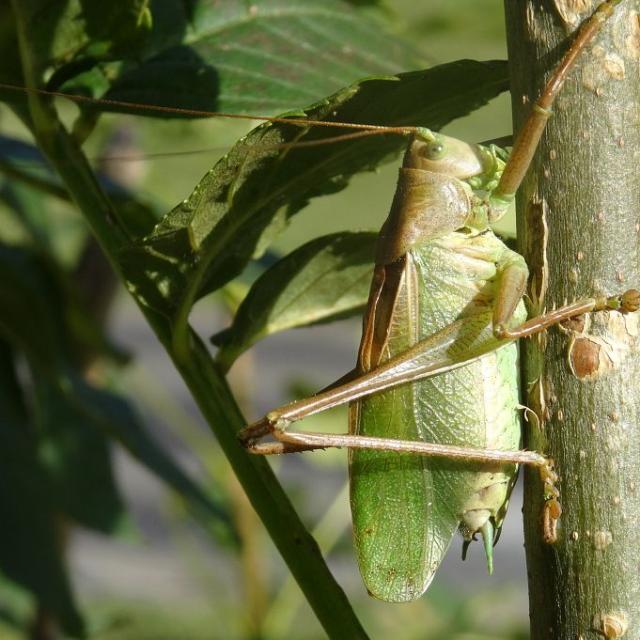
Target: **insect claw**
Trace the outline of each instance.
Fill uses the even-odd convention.
[[[237,436],[242,445],[248,448],[252,448],[260,439],[274,432],[274,424],[267,414],[267,416],[247,426],[238,432]]]
[[[562,511],[559,501],[554,497],[553,497],[545,501],[542,514],[543,530],[543,539],[546,544],[554,544],[558,539],[558,524]]]
[[[634,312],[640,310],[640,291],[634,289],[630,289],[620,296],[619,302],[620,304],[620,310],[623,312]]]
[[[504,324],[498,324],[493,327],[493,333],[496,339],[504,339],[509,337],[509,332]]]

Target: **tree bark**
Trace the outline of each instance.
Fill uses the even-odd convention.
[[[525,472],[525,538],[528,572],[532,639],[588,640],[622,638],[640,640],[640,364],[639,313],[625,314],[611,311],[592,314],[523,345],[525,402],[540,416],[526,427],[528,448],[539,450],[555,459],[562,510],[555,544],[545,544],[541,533],[542,487],[536,472]],[[530,298],[533,314],[582,297],[613,295],[630,288],[640,289],[640,28],[638,0],[624,0],[578,61],[562,90],[529,173],[519,194],[518,231],[520,247],[531,268]],[[514,121],[517,131],[551,71],[563,54],[577,25],[600,3],[590,0],[506,0]]]

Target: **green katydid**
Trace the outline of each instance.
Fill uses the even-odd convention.
[[[545,483],[544,537],[552,542],[560,508],[550,461],[539,453],[516,450],[520,443],[515,339],[535,333],[563,320],[596,309],[634,310],[638,302],[633,292],[603,300],[584,300],[527,322],[522,299],[528,273],[523,258],[506,248],[492,233],[488,225],[503,215],[526,171],[544,127],[552,103],[573,62],[620,0],[607,0],[586,23],[538,101],[509,158],[499,147],[472,145],[420,128],[358,126],[363,130],[338,139],[388,133],[411,135],[392,211],[382,231],[357,368],[325,392],[273,412],[241,433],[241,441],[256,454],[282,453],[329,447],[349,447],[351,452],[352,506],[360,566],[370,592],[381,599],[398,601],[414,599],[426,589],[460,522],[466,545],[478,532],[482,536],[491,569],[493,545],[500,529],[518,464],[539,466]],[[306,416],[351,401],[351,434],[343,436],[285,431],[289,424]],[[334,123],[268,117],[264,120],[301,125],[338,126]],[[445,393],[455,399],[436,406],[430,399]],[[276,437],[276,443],[257,442],[268,433]],[[488,395],[499,390],[499,401],[489,402]],[[217,115],[208,113],[183,110],[186,115]],[[295,143],[281,147],[332,142],[327,141]]]
[[[551,106],[576,58],[610,15],[619,0],[608,0],[586,21],[537,102],[510,155],[495,146],[471,145],[425,129],[414,132],[406,153],[389,217],[381,230],[356,369],[318,395],[277,409],[243,430],[239,438],[253,453],[272,454],[336,447],[350,448],[351,499],[355,542],[361,572],[370,594],[387,601],[409,601],[424,593],[458,528],[467,544],[480,533],[492,571],[492,549],[501,527],[519,463],[539,466],[545,485],[544,537],[552,543],[560,510],[552,463],[538,452],[521,451],[515,339],[529,336],[576,315],[600,309],[638,310],[640,294],[634,290],[606,299],[585,299],[528,321],[522,300],[528,276],[524,258],[507,248],[492,232],[489,224],[503,216],[525,174],[549,116]],[[350,403],[350,434],[338,435],[287,431],[291,423],[342,403]],[[275,437],[275,442],[260,442],[268,433]]]

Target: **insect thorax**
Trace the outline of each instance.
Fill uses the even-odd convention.
[[[501,217],[490,210],[490,198],[500,179],[505,163],[506,152],[494,145],[487,146],[471,145],[446,136],[438,136],[458,155],[453,157],[445,156],[439,160],[425,158],[420,154],[430,146],[422,141],[413,141],[407,151],[399,176],[396,190],[390,213],[381,230],[376,259],[376,264],[387,264],[395,261],[411,249],[429,240],[465,228],[483,231],[489,228],[489,220]]]

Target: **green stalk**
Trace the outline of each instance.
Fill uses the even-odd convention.
[[[625,315],[610,312],[591,315],[525,344],[527,404],[541,417],[541,426],[528,426],[528,446],[553,456],[559,475],[560,501],[563,509],[555,544],[544,544],[541,532],[542,489],[534,473],[525,473],[525,527],[532,639],[593,640],[640,639],[640,435],[640,349],[638,313]],[[640,289],[640,174],[638,170],[640,82],[638,35],[639,0],[624,0],[587,50],[582,55],[563,88],[519,198],[519,239],[533,276],[531,296],[536,311],[584,296],[617,294],[629,288]],[[563,54],[576,24],[593,10],[596,3],[526,0],[506,3],[514,111],[516,130],[542,86],[545,75]],[[543,214],[548,230],[535,221]]]
[[[187,344],[188,350],[176,354],[171,326],[166,318],[143,305],[134,295],[134,299],[183,378],[234,470],[244,490],[329,637],[354,639],[367,637],[342,590],[330,572],[313,538],[305,528],[265,459],[247,454],[237,441],[236,433],[246,422],[238,408],[224,377],[217,368],[199,337],[189,328],[181,344],[181,349]],[[59,174],[76,204],[84,215],[93,233],[118,276],[124,282],[122,270],[118,260],[120,250],[128,244],[128,238],[115,210],[101,189],[82,151],[61,124],[54,110],[40,95],[30,91],[29,99],[32,133],[42,151]],[[38,76],[25,27],[25,10],[20,0],[14,0],[13,7],[16,18],[24,74],[28,88],[36,88]]]

